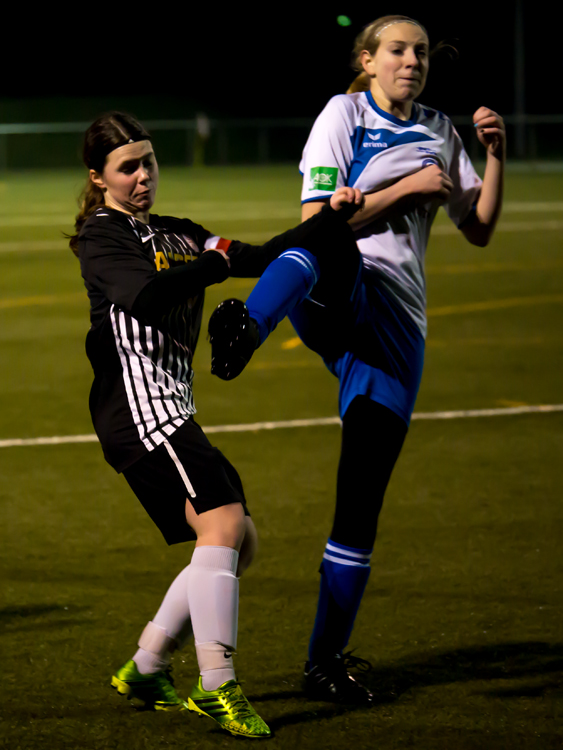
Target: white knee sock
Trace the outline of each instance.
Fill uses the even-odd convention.
[[[139,640],[139,649],[133,657],[140,674],[151,674],[165,669],[168,665],[173,651],[181,648],[192,635],[188,598],[188,566],[178,575],[169,588],[161,605],[156,615],[143,632]]]
[[[236,679],[231,654],[236,650],[238,621],[238,594],[239,582],[235,575],[238,562],[238,552],[232,548],[216,546],[204,546],[195,548],[189,569],[188,588],[188,598],[195,640],[196,652],[204,690],[214,690],[228,680]]]

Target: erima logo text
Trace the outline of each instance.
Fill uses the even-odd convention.
[[[367,135],[370,140],[362,143],[363,148],[388,148],[388,144],[380,141],[381,135],[381,131],[373,135],[367,131]]]

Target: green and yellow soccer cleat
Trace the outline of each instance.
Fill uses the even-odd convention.
[[[244,695],[238,682],[234,680],[227,681],[216,690],[209,691],[203,690],[201,676],[198,683],[193,689],[188,699],[189,710],[213,719],[225,730],[234,735],[252,738],[266,738],[272,736],[269,728],[252,707]]]
[[[147,675],[140,674],[134,660],[129,660],[112,676],[111,686],[117,690],[119,694],[124,695],[129,699],[133,698],[143,701],[146,708],[152,708],[156,710],[170,711],[187,710],[189,705],[177,695],[169,670]]]

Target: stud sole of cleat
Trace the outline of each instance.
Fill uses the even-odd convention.
[[[246,366],[258,344],[255,332],[254,337],[255,341],[252,340],[252,329],[247,309],[242,301],[235,299],[223,300],[211,315],[208,326],[208,332],[212,350],[211,373],[223,380],[228,381],[238,377]]]

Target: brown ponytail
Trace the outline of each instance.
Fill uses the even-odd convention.
[[[107,155],[114,150],[128,143],[151,139],[150,135],[141,124],[133,116],[119,112],[110,112],[103,115],[90,126],[85,134],[83,153],[83,160],[87,168],[96,171],[99,175],[103,173]],[[105,193],[88,178],[79,200],[80,209],[75,220],[75,235],[67,235],[72,252],[78,257],[78,237],[83,225],[98,207],[105,205]]]
[[[105,204],[104,192],[88,178],[88,180],[83,190],[79,199],[80,209],[75,219],[75,235],[68,235],[70,248],[74,254],[78,257],[78,237],[81,229],[85,222],[96,209]]]

